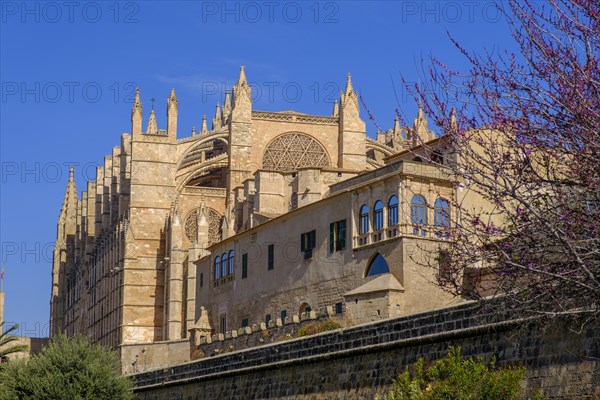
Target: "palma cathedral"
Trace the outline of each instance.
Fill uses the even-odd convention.
[[[402,126],[396,117],[390,130],[368,137],[350,74],[338,101],[323,115],[311,115],[293,111],[266,112],[253,109],[251,89],[242,66],[236,84],[224,93],[225,102],[217,107],[209,129],[206,115],[199,130],[186,137],[178,137],[178,99],[173,88],[166,101],[166,127],[160,128],[153,107],[146,120],[138,88],[131,112],[131,132],[120,135],[120,141],[97,168],[95,179],[78,192],[72,169],[60,213],[53,261],[51,303],[51,335],[81,333],[102,344],[120,350],[130,345],[190,341],[197,346],[199,337],[223,334],[257,324],[271,326],[296,321],[295,316],[337,317],[347,326],[441,307],[457,301],[432,284],[437,273],[424,265],[439,255],[454,215],[449,204],[470,201],[447,174],[442,165],[456,157],[440,137],[433,135],[420,108],[412,126]],[[439,163],[427,162],[437,156]]]

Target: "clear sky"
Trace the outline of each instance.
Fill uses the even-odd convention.
[[[216,103],[223,100],[224,89],[232,86],[242,64],[253,87],[254,110],[292,110],[328,116],[350,71],[356,88],[383,130],[392,126],[396,108],[406,120],[413,120],[417,107],[400,83],[401,74],[409,83],[423,80],[423,66],[432,54],[458,70],[467,67],[463,58],[447,38],[447,30],[467,48],[476,51],[505,49],[512,44],[507,27],[490,1],[429,1],[385,2],[349,1],[164,2],[160,1],[37,2],[1,1],[0,68],[1,95],[0,104],[0,228],[1,258],[5,265],[6,322],[21,324],[21,335],[47,336],[48,326],[53,242],[56,237],[56,224],[68,178],[68,167],[73,164],[79,194],[86,186],[86,180],[95,178],[95,168],[119,141],[121,133],[130,132],[130,111],[135,86],[141,87],[145,127],[153,97],[160,130],[166,128],[165,103],[171,87],[175,88],[179,101],[178,137],[189,136],[193,125],[199,130],[203,113],[211,121]],[[371,137],[377,129],[363,108],[361,113]]]

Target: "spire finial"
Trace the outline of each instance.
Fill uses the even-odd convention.
[[[69,171],[69,175],[70,173],[69,179],[70,181],[74,180],[74,167],[72,166],[70,166]]]
[[[334,102],[332,116],[334,117],[338,117],[339,115],[339,106],[337,98]]]
[[[148,122],[146,134],[151,134],[155,135],[158,134],[158,130],[156,118],[155,111],[153,108],[150,113],[149,119]]]
[[[240,71],[238,80],[238,84],[247,83],[245,72],[245,66],[240,66]]]
[[[353,91],[353,88],[351,78],[351,74],[349,71],[347,75],[347,80],[345,93],[348,94]]]
[[[138,110],[141,115],[142,106],[140,92],[140,88],[138,87],[136,87],[135,95],[133,104],[132,109],[132,114],[136,112]]]
[[[450,129],[451,129],[455,132],[458,130],[458,126],[456,116],[456,111],[454,107],[452,107],[450,115]]]
[[[394,124],[393,131],[395,133],[399,133],[400,131],[400,126],[399,119],[398,115],[396,115],[394,120]]]
[[[212,130],[214,130],[218,129],[222,127],[222,114],[221,110],[220,103],[217,103],[215,113],[215,115],[212,121]]]
[[[208,131],[207,126],[207,122],[206,115],[203,115],[201,130],[200,134],[206,134]]]
[[[154,109],[154,103],[156,99],[154,97],[150,99],[152,104],[152,112]]]

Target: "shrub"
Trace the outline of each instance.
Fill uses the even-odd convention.
[[[524,377],[525,368],[519,367],[497,368],[494,360],[488,365],[484,362],[482,357],[465,359],[461,359],[460,347],[450,347],[449,352],[446,357],[435,362],[429,368],[425,368],[424,360],[420,358],[411,368],[407,368],[393,383],[388,392],[375,398],[379,400],[434,400],[449,399],[482,400],[508,400],[520,398],[521,392],[520,383]],[[541,395],[537,399],[542,399]]]
[[[303,327],[298,330],[296,336],[299,337],[307,336],[315,334],[326,331],[333,330],[337,329],[341,327],[337,322],[331,320],[327,320],[319,323],[311,323]]]
[[[120,373],[120,361],[115,353],[91,342],[82,336],[77,336],[70,339],[65,336],[56,336],[40,354],[28,360],[22,360],[8,363],[6,368],[0,372],[0,400],[32,399],[41,400],[94,400],[98,399],[109,400],[127,400],[133,397],[131,381]]]

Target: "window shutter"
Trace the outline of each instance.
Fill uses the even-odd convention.
[[[345,249],[346,245],[346,220],[343,220],[339,222],[339,238],[338,238],[340,245],[340,250]]]
[[[310,243],[311,249],[317,248],[316,247],[316,230],[313,230],[310,235],[311,239],[311,245]]]
[[[331,223],[330,225],[329,242],[329,253],[332,254],[334,253],[335,246],[334,248],[335,240],[335,223]]]
[[[306,245],[305,234],[301,234],[301,250],[303,253],[306,249]]]

